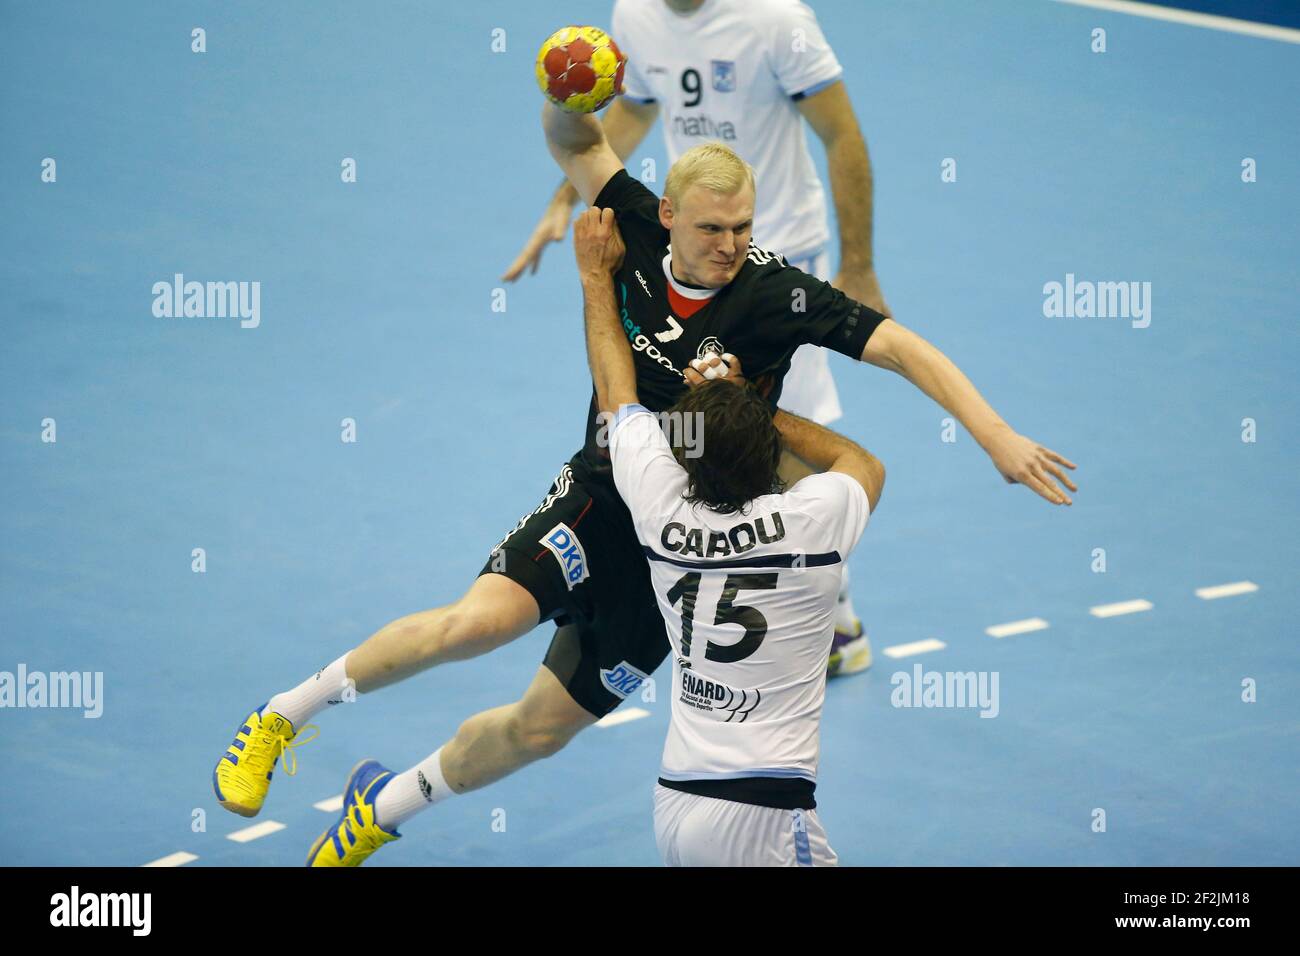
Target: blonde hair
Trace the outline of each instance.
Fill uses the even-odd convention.
[[[670,169],[664,187],[664,195],[676,206],[685,192],[692,186],[698,186],[723,195],[734,195],[748,183],[751,190],[757,191],[753,168],[731,149],[720,142],[710,142],[694,147],[682,154]]]

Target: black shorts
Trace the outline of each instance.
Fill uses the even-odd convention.
[[[543,662],[580,706],[599,718],[628,698],[640,694],[646,680],[667,656],[669,644],[651,584],[648,565],[625,506],[611,487],[592,488],[576,477],[572,464],[566,464],[538,508],[526,517],[494,548],[480,574],[500,573],[526,588],[538,603],[542,621],[553,620],[559,625]]]

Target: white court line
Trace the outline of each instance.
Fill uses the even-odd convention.
[[[1292,43],[1300,43],[1300,30],[1257,22],[1172,8],[1130,0],[1055,0],[1058,2],[1170,22]]]
[[[183,865],[198,859],[197,855],[183,851],[179,851],[142,865],[144,867],[175,867]]]
[[[268,820],[229,834],[226,838],[238,843],[246,843],[284,829],[286,825],[272,820]]]
[[[943,642],[935,639],[927,639],[919,641],[886,647],[881,651],[887,656],[893,658],[900,658],[944,649],[947,645]]]
[[[1254,592],[1259,589],[1257,585],[1249,581],[1231,583],[1195,589],[1196,596],[1205,600],[1210,600]]]
[[[340,794],[333,797],[314,803],[313,807],[321,811],[329,813],[336,813],[342,810],[344,796]]]
[[[1047,629],[1049,626],[1048,622],[1036,617],[993,626],[986,628],[985,633],[995,638],[1000,638]]]
[[[610,727],[650,716],[650,711],[640,708],[634,707],[615,711],[598,720],[595,726],[602,727]]]
[[[1090,612],[1094,617],[1105,618],[1150,610],[1153,606],[1150,602],[1143,599],[1133,600],[1091,607]]]

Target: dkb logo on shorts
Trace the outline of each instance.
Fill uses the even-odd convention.
[[[567,589],[572,590],[574,586],[583,582],[589,576],[584,551],[575,533],[561,521],[541,539],[541,543],[555,556],[564,574]]]
[[[631,665],[627,661],[623,661],[614,667],[600,672],[601,681],[610,692],[623,699],[636,692],[647,678],[647,675]]]

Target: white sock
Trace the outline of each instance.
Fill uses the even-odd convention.
[[[856,632],[859,622],[849,591],[849,570],[847,564],[843,566],[840,592],[837,598],[835,624],[836,629],[851,634]]]
[[[384,786],[375,800],[376,823],[384,829],[391,831],[419,812],[448,797],[455,795],[455,791],[446,783],[440,764],[441,747],[423,761],[405,772],[398,774]]]
[[[290,691],[278,694],[270,699],[262,712],[273,711],[282,715],[292,723],[296,731],[328,705],[337,704],[346,699],[355,700],[355,688],[347,678],[345,668],[345,654]]]

